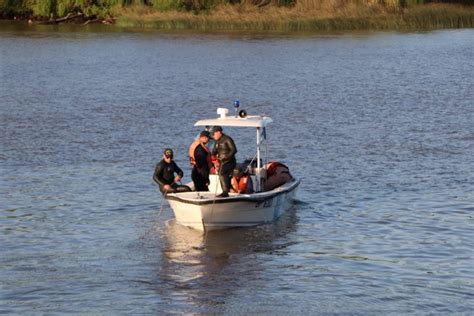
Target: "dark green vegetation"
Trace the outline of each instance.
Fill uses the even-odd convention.
[[[54,22],[79,21],[85,20],[61,19],[56,18],[78,14],[90,17],[115,17],[118,24],[125,26],[167,29],[229,30],[282,31],[351,30],[382,29],[423,29],[446,28],[468,28],[474,26],[474,7],[471,0],[301,0],[15,0],[0,0],[0,16],[4,18],[13,18],[39,20],[55,19]]]

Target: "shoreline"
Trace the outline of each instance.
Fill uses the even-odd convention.
[[[141,7],[123,8],[116,11],[115,15],[86,17],[80,13],[69,19],[71,12],[63,17],[47,19],[31,16],[22,16],[4,20],[24,21],[30,24],[44,24],[48,25],[67,24],[73,24],[86,25],[90,23],[112,24],[119,27],[130,28],[162,30],[219,31],[281,32],[321,32],[344,31],[397,31],[474,28],[474,6],[468,6],[449,4],[431,4],[427,5],[419,5],[408,8],[398,8],[370,14],[366,11],[350,12],[337,12],[333,14],[298,14],[288,9],[256,10],[213,12],[196,14],[191,12],[178,12],[174,11],[158,12]]]

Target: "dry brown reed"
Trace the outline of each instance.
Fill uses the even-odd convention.
[[[393,0],[383,0],[384,2],[372,0],[322,0],[317,2],[310,0],[302,0],[292,7],[274,6],[257,7],[246,3],[238,5],[221,4],[210,11],[197,14],[192,12],[174,11],[161,12],[140,6],[120,9],[119,25],[128,26],[148,27],[163,29],[232,30],[271,31],[321,31],[344,30],[393,29],[413,29],[420,28],[424,29],[446,27],[474,27],[474,8],[456,5],[434,4],[405,8],[386,4]]]

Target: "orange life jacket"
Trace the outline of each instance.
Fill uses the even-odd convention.
[[[246,193],[250,181],[249,180],[250,177],[247,175],[242,175],[242,176],[238,181],[237,178],[234,176],[232,177],[231,182],[231,186],[233,191],[237,193]]]
[[[196,148],[199,146],[202,146],[208,154],[207,155],[207,162],[210,169],[212,166],[211,157],[210,152],[207,146],[201,144],[199,140],[200,139],[198,139],[191,144],[188,152],[191,165],[194,166],[196,165],[195,156],[194,158]]]

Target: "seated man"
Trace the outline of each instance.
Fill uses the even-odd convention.
[[[178,185],[178,182],[182,179],[183,175],[183,171],[181,170],[173,159],[173,152],[171,148],[166,148],[163,154],[163,158],[156,166],[155,171],[153,176],[153,180],[158,184],[161,192],[165,195],[168,193],[182,192],[186,192],[191,191],[189,187],[185,185]]]
[[[253,193],[253,183],[250,176],[248,174],[244,173],[241,167],[240,167],[233,169],[233,176],[231,180],[231,192],[235,193],[244,194],[248,194]]]

